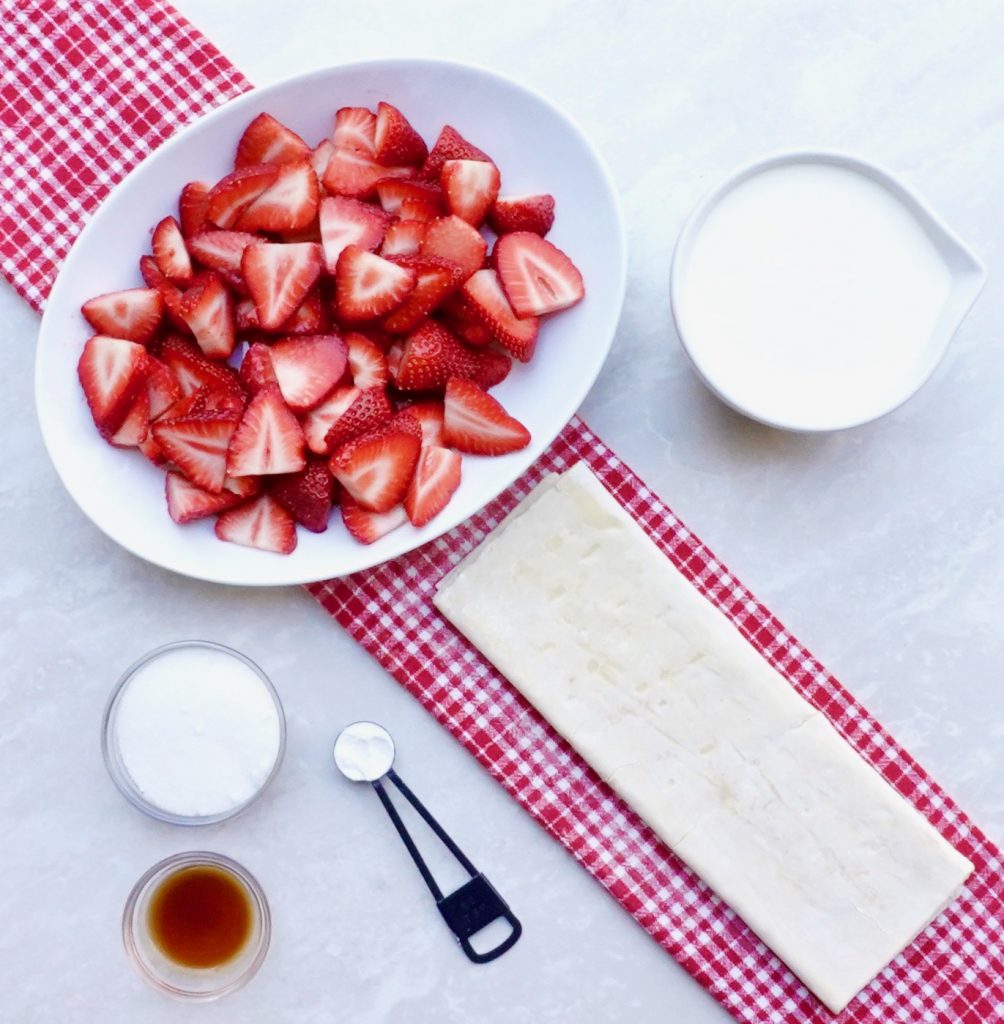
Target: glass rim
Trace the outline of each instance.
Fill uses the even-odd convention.
[[[254,875],[240,863],[225,855],[208,851],[198,850],[176,853],[162,859],[148,869],[133,886],[127,898],[122,917],[122,939],[128,958],[143,979],[160,991],[180,999],[207,1002],[223,997],[243,987],[258,972],[269,950],[271,938],[271,913],[265,893]],[[216,988],[203,991],[192,991],[166,980],[152,970],[140,953],[134,927],[134,918],[137,905],[149,886],[160,876],[165,879],[180,870],[201,866],[216,867],[236,877],[247,891],[254,908],[253,913],[259,926],[259,938],[252,959],[239,975]]]
[[[114,685],[106,703],[101,722],[101,741],[102,755],[106,769],[116,787],[129,803],[152,818],[172,824],[187,826],[195,826],[215,824],[236,817],[257,801],[277,775],[285,756],[287,734],[284,710],[277,690],[267,675],[255,662],[239,651],[214,641],[191,639],[170,642],[152,649],[133,662],[120,676]],[[279,742],[272,768],[254,793],[244,802],[226,810],[207,815],[184,815],[166,810],[148,800],[139,792],[117,755],[117,748],[112,735],[117,710],[122,696],[130,681],[139,669],[151,661],[171,651],[191,647],[211,649],[234,657],[249,667],[263,683],[273,702],[278,716],[279,730]]]

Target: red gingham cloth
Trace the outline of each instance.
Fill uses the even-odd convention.
[[[778,622],[579,419],[574,419],[534,467],[482,512],[438,540],[381,567],[309,588],[323,606],[459,739],[512,795],[579,860],[691,974],[742,1022],[800,1024],[837,1021],[861,1024],[980,1024],[1004,1020],[1004,870],[999,852],[920,768]],[[641,820],[606,787],[507,682],[438,613],[430,600],[440,578],[484,538],[545,473],[565,469],[582,458],[701,592],[717,604],[799,692],[829,717],[857,751],[914,804],[977,867],[963,895],[837,1018],[833,1017],[721,901],[653,836]],[[0,252],[3,273],[32,305],[40,310],[61,260],[92,209],[128,170],[180,126],[250,85],[179,13],[158,0],[0,0]]]

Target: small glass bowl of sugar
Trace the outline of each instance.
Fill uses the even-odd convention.
[[[137,661],[121,677],[110,696],[102,725],[102,747],[106,766],[117,787],[134,806],[157,819],[181,825],[213,824],[235,816],[256,800],[278,772],[286,744],[285,719],[280,699],[269,679],[256,664],[235,650],[207,641],[180,641],[155,649]]]

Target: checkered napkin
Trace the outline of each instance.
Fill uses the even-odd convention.
[[[383,566],[309,588],[326,609],[468,748],[498,781],[601,882],[641,925],[738,1019],[753,1024],[848,1022],[859,1024],[983,1024],[1004,1020],[1004,869],[1000,854],[923,771],[777,621],[579,419],[574,419],[533,468],[482,512],[438,540]],[[565,469],[583,459],[698,589],[719,606],[802,695],[828,716],[856,750],[923,813],[977,867],[964,892],[838,1019],[833,1017],[721,901],[664,846],[431,604],[437,582],[488,534],[546,473]],[[156,0],[0,0],[0,256],[3,274],[39,310],[62,259],[86,219],[121,176],[180,126],[250,85],[178,12]]]

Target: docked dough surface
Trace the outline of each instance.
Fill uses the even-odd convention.
[[[439,585],[436,606],[539,710],[576,750],[746,922],[832,1011],[839,1011],[947,905],[973,869],[969,861],[952,848],[914,808],[892,789],[680,573],[581,462],[560,477],[548,479]]]

